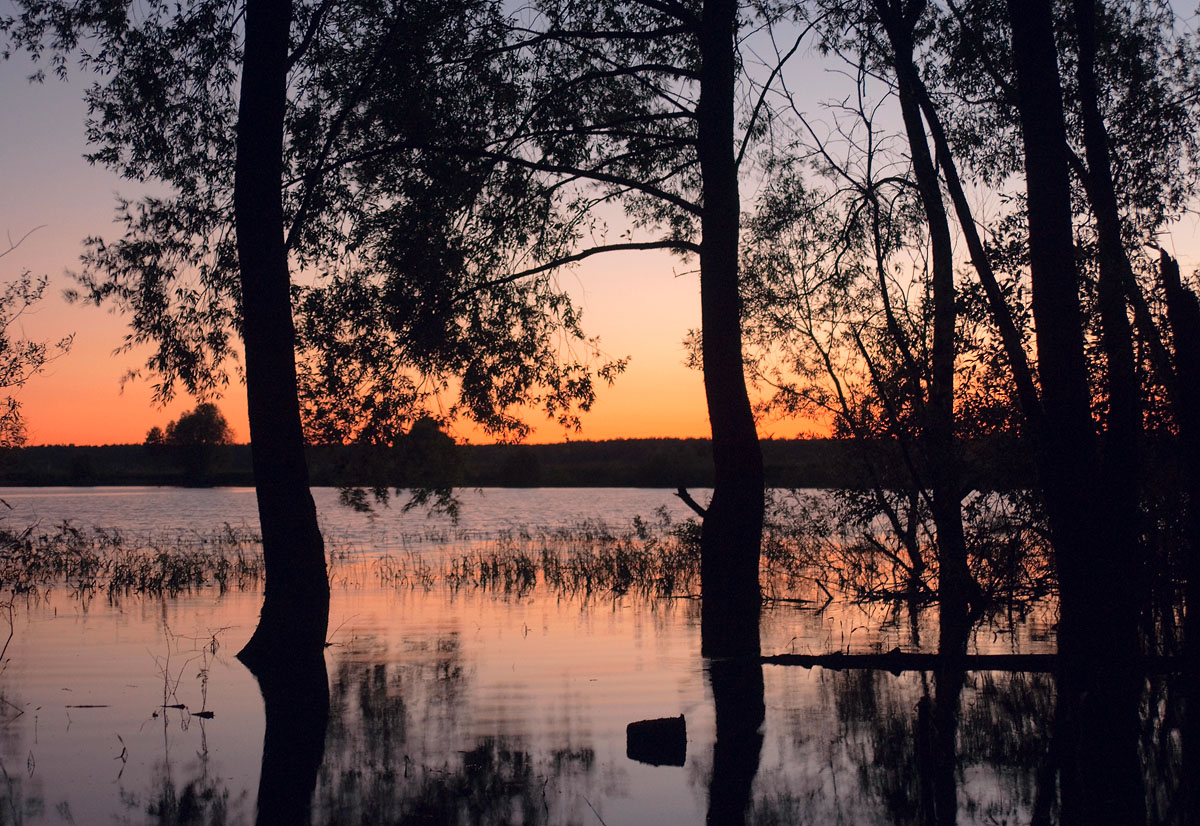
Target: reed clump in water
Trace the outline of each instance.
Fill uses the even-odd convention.
[[[651,523],[636,516],[628,529],[616,530],[599,520],[586,520],[575,525],[543,528],[524,526],[502,531],[495,540],[475,543],[473,548],[450,555],[439,575],[418,556],[386,557],[380,560],[378,574],[382,584],[430,586],[443,583],[453,588],[478,588],[506,594],[526,594],[542,586],[561,594],[606,595],[618,596],[631,593],[650,598],[688,596],[698,592],[699,564],[698,526],[692,520],[674,525],[664,511]]]
[[[0,588],[17,593],[28,592],[60,581],[79,591],[104,589],[113,594],[124,593],[175,594],[214,584],[222,590],[248,587],[262,579],[263,566],[259,536],[250,531],[225,524],[221,530],[210,534],[188,533],[158,536],[130,536],[117,529],[96,528],[84,530],[65,521],[50,532],[38,532],[32,527],[18,533],[0,529]]]

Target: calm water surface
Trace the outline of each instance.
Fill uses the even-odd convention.
[[[856,672],[765,666],[757,679],[716,682],[700,652],[698,604],[694,601],[498,593],[476,589],[382,587],[369,575],[347,577],[334,593],[326,658],[332,704],[313,804],[313,823],[703,824],[712,802],[749,791],[749,820],[758,823],[916,823],[929,796],[950,786],[959,823],[1029,823],[1048,792],[1038,778],[1049,746],[1045,726],[1054,713],[1053,679],[1043,674],[970,672],[952,679],[958,727],[950,732],[951,774],[938,773],[933,718],[952,685],[931,674]],[[233,656],[253,631],[261,594],[207,590],[175,598],[80,596],[62,586],[14,600],[13,631],[0,678],[0,823],[253,823],[263,754],[263,701],[257,683]],[[315,491],[324,530],[333,543],[362,557],[349,568],[369,572],[373,557],[402,550],[435,560],[506,532],[601,522],[619,528],[662,507],[677,521],[688,512],[668,490],[468,490],[459,526],[393,508],[369,517],[339,507],[334,490]],[[253,490],[106,489],[0,490],[10,527],[34,522],[167,535],[256,527]],[[912,622],[880,608],[787,605],[764,612],[763,650],[814,652],[919,647],[937,640],[925,617]],[[625,754],[628,722],[683,714],[686,720],[686,755],[682,766],[641,764]],[[973,641],[974,651],[1049,650],[1051,618],[1036,615],[1015,626],[982,628]],[[716,700],[766,704],[762,729],[722,734],[725,753],[717,759]],[[715,759],[731,763],[741,770],[713,772]]]

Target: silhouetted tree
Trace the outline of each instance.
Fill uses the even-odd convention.
[[[1104,513],[1114,513],[1115,543],[1130,548],[1138,545],[1137,480],[1145,399],[1158,382],[1174,400],[1178,396],[1160,326],[1164,320],[1153,315],[1146,296],[1147,272],[1136,274],[1131,252],[1181,210],[1195,188],[1197,110],[1187,90],[1195,71],[1187,43],[1172,37],[1172,11],[1156,4],[1079,2],[1052,12],[1055,58],[1062,66],[1057,108],[1063,112],[1062,146],[1035,150],[1067,165],[1077,187],[1070,202],[1081,323],[1100,343],[1087,351],[1087,396],[1102,430],[1096,457]],[[947,72],[929,72],[950,87],[937,103],[927,89],[923,101],[931,120],[940,123],[934,137],[947,178],[957,181],[954,153],[966,158],[986,177],[997,182],[1018,168],[1020,90],[1014,79],[1004,16],[993,2],[977,2],[955,7],[943,40],[950,62]],[[1042,402],[1031,389],[1020,394],[1030,433],[1037,439]],[[1020,312],[1019,306],[1005,308],[997,290],[989,288],[989,300],[998,324]],[[993,91],[967,105],[956,96],[983,83]],[[957,135],[948,136],[938,112],[940,106]],[[986,286],[987,264],[975,263]],[[992,250],[993,260],[1003,262],[998,243]],[[965,216],[969,211],[956,195],[956,208]]]
[[[143,443],[157,453],[164,450],[183,470],[187,484],[200,485],[209,484],[217,455],[216,448],[233,443],[233,433],[226,420],[214,403],[199,403],[193,410],[182,414],[179,419],[170,421],[164,429],[154,425],[148,432]]]
[[[862,334],[855,333],[858,356],[866,362],[871,384],[892,436],[901,440],[906,469],[913,479],[908,493],[909,531],[919,522],[912,514],[926,508],[933,525],[938,567],[938,596],[944,612],[963,617],[977,589],[969,569],[961,503],[966,493],[956,438],[962,432],[956,413],[956,361],[961,352],[958,325],[959,295],[955,284],[952,230],[921,106],[921,79],[915,56],[927,34],[931,8],[925,3],[876,0],[868,4],[835,2],[818,5],[812,12],[823,34],[822,47],[857,67],[859,83],[857,126],[869,134],[860,158],[834,160],[831,139],[818,137],[805,118],[801,121],[817,145],[810,151],[839,179],[838,186],[854,191],[837,245],[847,247],[855,212],[864,212],[862,234],[869,241],[877,298],[886,328],[880,336],[895,356],[887,362],[868,352]],[[863,90],[871,76],[883,79],[898,105],[905,136],[907,163],[876,142],[875,109],[867,107]],[[916,252],[912,278],[923,291],[920,308],[908,307],[902,292],[893,286],[890,258]],[[925,567],[914,539],[906,543],[917,583]],[[876,497],[888,510],[887,496],[877,491]],[[851,411],[840,404],[844,424]],[[862,421],[852,426],[864,434]],[[800,211],[793,220],[807,220]],[[859,313],[864,322],[870,311]]]
[[[27,271],[8,283],[0,294],[0,395],[0,448],[15,447],[25,444],[26,432],[19,401],[13,394],[33,377],[44,371],[49,362],[69,351],[73,336],[68,336],[54,343],[34,341],[14,334],[16,326],[22,316],[42,298],[47,282],[45,277],[35,278]],[[21,242],[23,237],[0,251],[0,259],[13,252]]]
[[[231,444],[233,440],[233,433],[224,416],[215,404],[206,402],[197,405],[192,411],[183,413],[177,420],[169,422],[164,432],[155,426],[148,432],[146,440],[147,444],[156,443],[152,436],[158,435],[157,442],[172,445],[222,445]]]
[[[413,130],[437,144],[450,135],[480,144],[504,118],[513,90],[493,48],[509,31],[491,2],[307,4],[254,0],[245,6],[209,1],[129,17],[120,4],[30,0],[3,28],[37,56],[49,48],[55,69],[63,73],[82,36],[92,40],[79,59],[102,79],[90,89],[92,158],[135,180],[165,181],[169,195],[120,204],[126,235],[114,244],[92,238],[81,282],[89,302],[113,301],[132,315],[128,344],[155,343],[147,367],[159,377],[158,395],[169,399],[178,383],[199,396],[224,385],[235,331],[243,337],[252,444],[268,573],[263,620],[246,653],[264,659],[284,643],[323,646],[327,597],[323,550],[307,485],[299,395],[310,427],[335,439],[386,443],[454,384],[462,395],[455,409],[500,432],[522,431],[514,410],[533,402],[566,422],[594,398],[593,376],[612,377],[624,364],[591,365],[597,346],[581,336],[578,314],[547,274],[513,281],[495,277],[515,259],[538,260],[560,247],[564,224],[545,219],[558,196],[519,170],[496,173],[495,163],[411,148]],[[289,274],[294,263],[325,274],[318,284],[295,288]],[[297,381],[293,291],[301,320],[301,381]],[[560,332],[582,349],[563,348]]]
[[[582,246],[550,263],[557,266],[609,251],[661,249],[699,258],[702,321],[698,347],[712,432],[715,490],[703,518],[702,556],[706,652],[715,653],[757,649],[758,574],[763,512],[763,465],[743,369],[738,256],[740,233],[739,175],[746,171],[747,147],[764,133],[767,111],[760,102],[775,73],[760,84],[750,81],[758,102],[739,107],[738,84],[750,80],[742,64],[741,37],[752,19],[769,25],[777,16],[773,10],[729,0],[541,4],[538,25],[528,27],[524,48],[537,68],[522,126],[506,144],[488,148],[484,154],[501,162],[535,170],[559,186],[576,187],[585,206],[621,203],[632,226],[624,241]]]
[[[292,5],[290,0],[247,0],[237,125],[233,196],[240,280],[250,437],[267,576],[260,624],[239,656],[261,671],[282,673],[282,664],[298,655],[312,658],[323,649],[327,627],[329,592],[323,543],[308,482],[295,367],[295,337],[290,296],[291,278],[284,232],[283,184],[285,126]]]

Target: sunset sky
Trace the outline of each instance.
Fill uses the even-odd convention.
[[[67,304],[61,292],[74,283],[67,271],[77,268],[82,239],[90,234],[116,238],[118,229],[112,222],[115,194],[137,199],[144,189],[83,161],[85,107],[81,99],[88,77],[75,72],[67,84],[52,79],[39,86],[26,83],[30,63],[17,59],[0,64],[0,193],[0,249],[34,229],[15,251],[0,259],[0,281],[7,282],[26,270],[51,277],[47,299],[13,331],[34,339],[53,340],[74,332],[74,349],[18,392],[27,420],[29,444],[97,444],[141,442],[151,425],[162,425],[196,403],[187,396],[161,409],[152,404],[152,377],[121,383],[122,376],[144,364],[145,351],[114,355],[127,331],[125,320],[108,308]],[[613,357],[631,357],[629,368],[613,388],[602,388],[581,434],[567,434],[557,425],[535,414],[533,442],[554,442],[568,438],[605,439],[631,437],[705,437],[709,435],[701,375],[684,367],[683,337],[699,323],[698,277],[679,259],[663,253],[622,253],[595,258],[561,277],[583,307],[586,332],[600,336],[604,350]],[[1200,231],[1194,217],[1158,241],[1180,258],[1185,274],[1197,267]],[[244,389],[234,385],[219,402],[240,441],[248,440]],[[808,422],[772,421],[759,424],[762,437],[788,437],[814,430]],[[461,426],[455,436],[480,442],[479,435]]]
[[[121,384],[123,374],[142,365],[146,352],[114,355],[128,329],[124,319],[107,308],[67,304],[61,293],[74,283],[67,271],[77,269],[82,239],[91,234],[115,238],[119,229],[112,221],[115,193],[136,199],[141,189],[83,161],[85,108],[81,99],[87,77],[75,74],[67,84],[51,79],[40,85],[28,85],[29,63],[18,60],[0,63],[0,93],[5,104],[0,124],[0,238],[14,241],[34,229],[15,251],[0,260],[0,281],[9,281],[25,270],[51,277],[47,300],[20,322],[20,333],[42,341],[75,333],[74,348],[18,393],[27,419],[29,444],[96,444],[141,442],[150,426],[165,423],[196,403],[187,396],[160,410],[152,402],[152,379],[144,378]],[[560,441],[565,438],[692,437],[709,435],[701,375],[685,367],[682,341],[688,329],[699,325],[698,277],[679,259],[659,253],[621,253],[593,259],[561,277],[583,307],[586,331],[601,337],[603,349],[613,357],[631,356],[629,368],[613,388],[603,388],[581,434],[567,434],[556,424],[537,415],[532,442]],[[219,402],[241,442],[248,438],[243,387],[235,386]],[[796,422],[763,423],[763,435],[792,436],[802,427]],[[462,427],[455,434],[478,442],[480,436]]]

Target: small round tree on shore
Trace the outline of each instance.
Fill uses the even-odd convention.
[[[197,405],[192,411],[183,413],[178,419],[168,423],[165,429],[155,426],[148,431],[143,444],[153,448],[172,448],[174,457],[187,479],[187,484],[210,485],[212,473],[217,469],[217,447],[233,443],[234,434],[227,421],[215,404],[206,402]]]

